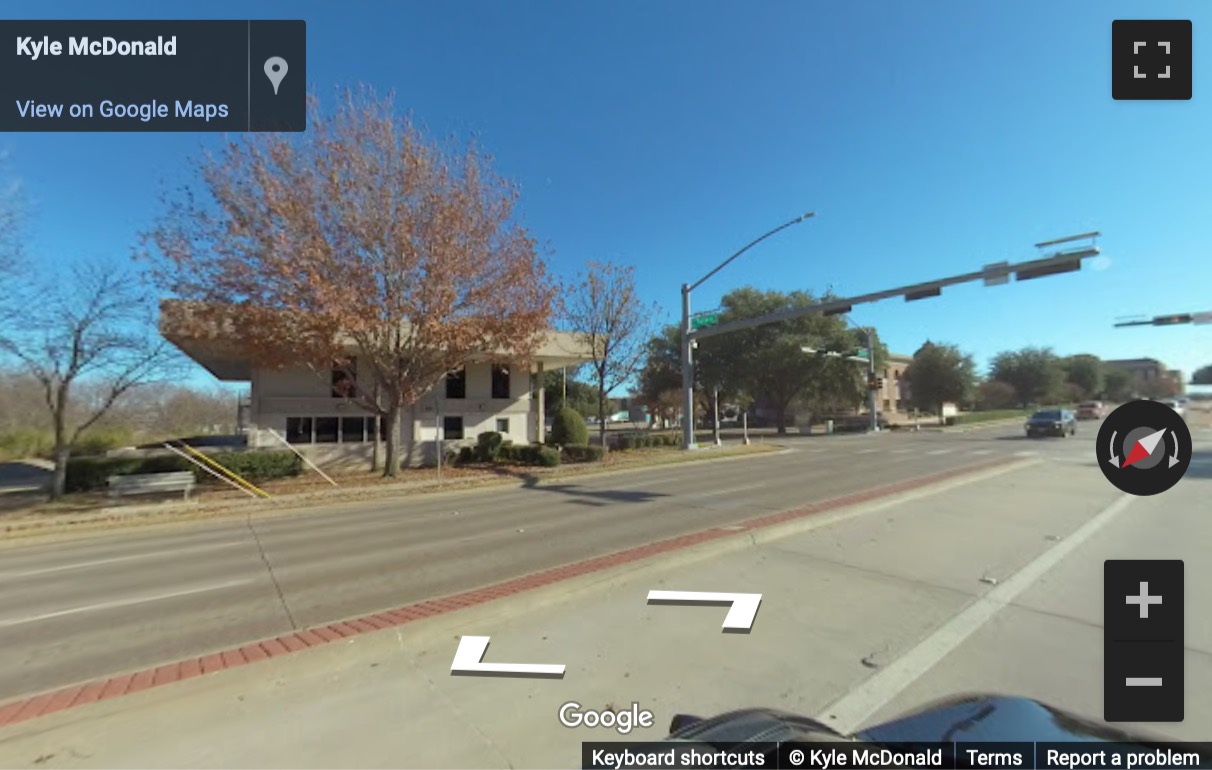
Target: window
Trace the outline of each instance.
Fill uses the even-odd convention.
[[[292,417],[287,419],[286,424],[286,439],[289,443],[296,444],[307,444],[312,443],[313,419],[308,417]]]
[[[443,434],[442,438],[445,440],[459,440],[464,438],[463,418],[460,416],[447,416],[443,418]]]
[[[459,370],[448,373],[446,379],[446,388],[445,397],[448,399],[462,399],[466,398],[466,369],[461,367]]]
[[[338,432],[339,418],[335,417],[320,417],[315,419],[315,443],[336,443],[338,440]]]
[[[492,398],[497,399],[506,399],[510,398],[510,375],[508,366],[502,365],[492,365]]]
[[[356,369],[356,358],[351,358],[345,365],[333,367],[331,374],[332,398],[349,398],[355,395]]]
[[[360,417],[343,417],[341,420],[341,443],[360,443],[366,440],[365,435],[368,418]],[[373,430],[373,421],[369,424]]]
[[[507,434],[509,431],[509,418],[496,418],[496,432],[503,434]]]

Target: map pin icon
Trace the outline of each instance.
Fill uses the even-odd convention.
[[[280,84],[286,75],[288,70],[287,62],[283,58],[274,56],[267,59],[264,65],[264,71],[274,88],[275,95],[277,95]]]

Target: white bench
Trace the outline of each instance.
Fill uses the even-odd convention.
[[[171,472],[110,476],[108,480],[108,493],[111,498],[128,495],[182,492],[184,498],[188,498],[196,483],[195,475],[189,471]]]

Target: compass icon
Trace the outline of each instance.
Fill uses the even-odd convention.
[[[1126,403],[1114,410],[1103,422],[1096,441],[1096,455],[1104,476],[1118,489],[1137,496],[1151,496],[1168,490],[1180,480],[1189,466],[1192,447],[1191,433],[1179,413],[1164,403],[1144,399]]]

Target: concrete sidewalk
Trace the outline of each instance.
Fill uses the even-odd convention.
[[[627,739],[660,738],[677,711],[705,714],[760,704],[827,719],[851,730],[926,673],[901,669],[940,636],[960,645],[953,620],[981,602],[1009,601],[996,590],[1071,538],[1077,550],[1096,529],[1107,539],[1129,514],[1155,516],[1181,501],[1144,499],[1130,504],[1100,476],[1023,462],[765,530],[664,558],[580,577],[542,589],[414,623],[336,641],[292,654],[0,728],[0,767],[578,767],[581,741],[621,739],[616,731],[561,726],[560,706],[573,701],[588,709],[627,710],[632,704],[654,713],[654,728],[632,732]],[[1101,662],[1076,649],[1063,658],[1051,653],[1064,640],[1026,637],[999,653],[1000,665],[967,688],[1015,687],[1015,671],[1028,670],[1044,690],[1033,695],[1090,713],[1101,685]],[[652,589],[762,593],[762,605],[751,634],[721,633],[724,608],[647,605]],[[486,662],[565,664],[563,679],[450,676],[452,657],[462,635],[491,636]],[[1166,544],[1197,552],[1205,524],[1185,518],[1170,525],[1183,542]],[[1053,616],[1090,614],[1052,586],[1045,610]],[[1206,699],[1189,707],[1187,722],[1173,734],[1186,738],[1212,718]],[[1188,694],[1212,691],[1212,666],[1192,665]],[[1203,481],[1184,490],[1192,503],[1208,489]],[[882,671],[893,671],[903,684],[880,684]],[[1207,627],[1195,643],[1212,648]],[[1073,655],[1087,658],[1073,670]],[[875,681],[875,696],[861,689]]]

